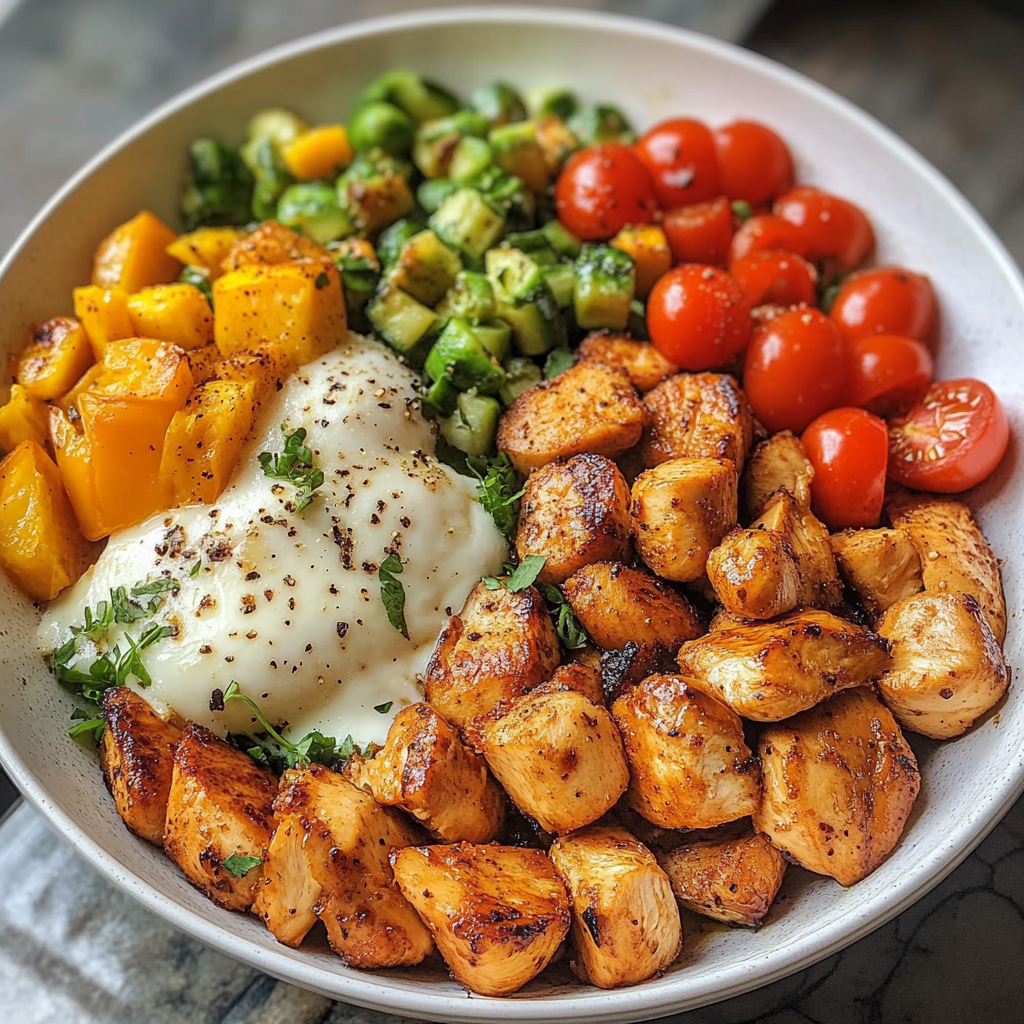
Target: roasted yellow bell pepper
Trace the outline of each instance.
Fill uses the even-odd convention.
[[[332,178],[352,162],[354,152],[344,126],[339,124],[315,127],[303,132],[283,148],[283,158],[291,174],[300,181]]]
[[[671,251],[663,229],[657,225],[642,225],[624,228],[608,243],[633,257],[636,273],[635,295],[639,298],[646,298],[658,279],[671,269],[672,263]]]
[[[104,288],[119,288],[130,293],[150,285],[175,281],[181,272],[181,263],[165,250],[176,238],[174,232],[150,212],[143,210],[135,217],[118,227],[100,243],[95,254],[91,284]]]
[[[251,382],[254,386],[254,400],[258,407],[269,401],[280,391],[283,384],[299,365],[289,352],[280,346],[268,344],[249,349],[243,349],[218,362],[213,369],[213,374],[217,379],[239,383]]]
[[[231,227],[205,227],[177,237],[166,249],[168,254],[183,264],[194,266],[205,272],[207,277],[212,281],[222,273],[221,263],[236,242],[247,234],[243,230]]]
[[[188,358],[194,381],[197,385],[218,376],[216,369],[217,365],[223,358],[217,345],[211,341],[211,343],[200,348],[190,350],[186,353]]]
[[[0,408],[0,448],[5,453],[10,452],[25,440],[31,440],[42,446],[48,442],[48,405],[21,386],[15,383],[11,388],[10,400]]]
[[[204,294],[195,285],[183,283],[149,286],[128,297],[128,307],[133,327],[133,336],[157,339],[175,344],[186,351],[200,347],[213,340],[213,312]]]
[[[222,271],[226,273],[256,264],[272,264],[295,261],[320,261],[333,264],[331,253],[324,247],[276,221],[267,221],[252,232],[239,239],[232,247],[222,262]]]
[[[29,393],[42,400],[54,400],[66,394],[93,362],[94,354],[85,330],[77,320],[67,317],[58,317],[47,321],[34,331],[32,339],[18,356],[16,375],[18,383]]]
[[[93,384],[103,371],[103,362],[92,365],[65,395],[56,401],[54,405],[62,410],[73,422],[78,422],[79,416],[77,409],[78,397]]]
[[[128,293],[121,288],[107,289],[95,286],[82,286],[74,289],[73,296],[75,312],[89,340],[95,359],[100,360],[110,342],[134,337],[134,331],[128,306]]]

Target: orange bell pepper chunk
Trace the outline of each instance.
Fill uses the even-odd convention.
[[[148,211],[143,210],[135,217],[118,227],[101,242],[95,253],[91,284],[105,288],[119,288],[134,293],[145,286],[176,281],[181,271],[181,263],[165,250],[176,240],[175,232]]]
[[[73,289],[74,308],[91,345],[95,359],[102,359],[107,347],[111,342],[134,337],[134,330],[128,306],[128,293],[120,288],[107,289],[95,286],[84,286]]]
[[[11,386],[10,400],[0,408],[0,449],[8,453],[25,440],[32,440],[41,446],[46,444],[48,437],[48,406],[17,383]]]
[[[147,287],[129,297],[127,302],[135,336],[158,339],[175,344],[185,350],[201,347],[213,340],[213,312],[206,297],[197,286],[187,283],[174,283]]]
[[[640,298],[646,298],[658,279],[671,269],[672,257],[667,238],[662,228],[657,225],[626,226],[608,243],[633,257],[636,273],[636,295]]]
[[[32,339],[18,356],[16,374],[18,382],[27,392],[44,401],[55,400],[67,393],[93,362],[94,354],[86,332],[78,321],[69,317],[57,317],[45,322],[34,331]]]
[[[352,162],[354,151],[344,126],[339,124],[316,127],[301,133],[283,148],[282,156],[290,172],[300,181],[332,178]]]

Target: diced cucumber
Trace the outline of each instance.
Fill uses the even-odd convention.
[[[486,140],[472,136],[464,136],[457,144],[452,154],[448,170],[448,174],[451,180],[457,183],[463,183],[491,165],[492,161],[492,149]]]
[[[552,248],[560,256],[574,259],[578,256],[582,246],[582,241],[559,221],[555,219],[547,222],[540,228]]]
[[[495,165],[484,170],[466,183],[480,192],[491,205],[505,216],[507,231],[526,231],[533,227],[535,222],[537,203],[536,198],[521,179],[506,173]]]
[[[389,281],[426,306],[434,306],[453,284],[463,266],[458,254],[441,240],[433,230],[427,228],[417,233],[406,241],[389,273]]]
[[[442,240],[476,261],[481,260],[485,254],[500,238],[505,226],[505,219],[474,189],[464,187],[459,189],[446,199],[430,218],[430,224]]]
[[[578,110],[567,119],[568,127],[584,147],[609,142],[620,142],[628,144],[635,142],[637,137],[629,121],[619,109],[610,105],[599,105]]]
[[[441,433],[448,443],[469,455],[486,455],[492,450],[501,408],[497,400],[490,397],[459,393],[456,411],[450,416],[440,421]]]
[[[429,214],[434,213],[452,193],[458,190],[458,185],[445,176],[440,178],[426,179],[420,184],[417,190],[416,196],[418,204]]]
[[[431,178],[448,175],[450,163],[455,149],[462,138],[469,136],[485,139],[491,126],[486,118],[473,110],[461,110],[450,116],[426,122],[417,131],[412,151],[413,161],[426,178]]]
[[[423,397],[423,413],[429,418],[435,419],[445,416],[449,416],[456,410],[459,391],[446,376],[442,376],[433,382]]]
[[[321,245],[341,238],[351,233],[354,228],[349,213],[340,206],[333,186],[323,182],[304,182],[291,185],[283,193],[277,204],[276,217],[280,223],[298,230]]]
[[[527,302],[532,301],[536,293],[544,284],[543,270],[538,262],[520,249],[505,245],[487,251],[485,258],[486,273],[493,285],[496,296],[510,302]]]
[[[484,348],[496,359],[503,362],[509,355],[511,347],[511,327],[504,319],[492,319],[474,325],[474,330]]]
[[[527,116],[526,106],[516,89],[507,83],[499,81],[487,86],[481,87],[474,91],[470,98],[470,106],[484,116],[494,125],[501,125],[525,120]]]
[[[534,116],[538,118],[545,118],[554,116],[564,120],[571,116],[578,109],[579,105],[577,98],[571,91],[558,87],[553,88],[543,88],[532,90],[529,95],[529,108]]]
[[[543,269],[544,278],[561,309],[566,309],[573,306],[574,298],[575,276],[573,266],[567,263],[558,263]]]
[[[547,186],[550,176],[548,165],[537,139],[536,127],[533,122],[524,121],[516,123],[501,125],[492,129],[487,138],[494,155],[494,162],[507,173],[520,178],[533,193],[542,193]]]
[[[367,308],[366,313],[371,324],[380,337],[415,365],[420,365],[438,328],[438,318],[434,312],[400,289],[385,283]]]
[[[506,375],[505,381],[499,389],[498,394],[500,399],[505,406],[510,406],[520,394],[537,384],[543,379],[541,370],[533,360],[525,357],[513,357],[503,364]]]
[[[487,271],[494,290],[498,316],[511,324],[517,350],[524,355],[542,355],[557,345],[565,342],[566,332],[557,301],[545,279],[543,270],[529,255],[508,246],[488,251],[486,258]]]
[[[498,390],[505,377],[504,370],[484,346],[472,325],[458,318],[451,318],[436,340],[425,360],[424,370],[434,382],[446,377],[459,391],[474,390],[482,394],[489,394]]]
[[[399,219],[382,231],[377,241],[376,249],[378,258],[384,271],[390,270],[397,262],[400,253],[405,245],[410,239],[423,230],[423,226],[418,219],[412,217]]]
[[[608,328],[622,331],[627,325],[635,289],[635,264],[627,253],[607,245],[587,243],[583,245],[581,252],[574,265],[574,310],[577,324],[584,329]]]
[[[460,107],[457,98],[446,89],[432,81],[424,79],[414,72],[406,70],[392,70],[381,75],[359,93],[353,106],[353,112],[371,101],[382,101],[392,103],[401,109],[417,124],[454,113]]]
[[[463,270],[457,274],[453,284],[437,309],[438,314],[456,316],[475,324],[493,318],[496,312],[494,295],[491,283],[486,275],[473,271]]]

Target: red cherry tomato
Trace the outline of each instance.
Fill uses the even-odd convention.
[[[999,464],[1008,445],[1009,427],[1005,411],[997,396],[984,382],[969,378],[933,383],[920,403],[903,416],[889,423],[889,476],[897,482],[911,488],[942,493],[954,493],[973,487],[989,476]]]
[[[883,504],[888,453],[888,430],[883,420],[862,409],[841,407],[826,412],[813,420],[800,437],[814,470],[811,492],[812,511],[831,530],[855,527],[872,527],[878,524]]]
[[[733,263],[754,252],[770,250],[782,250],[802,256],[806,255],[807,242],[797,227],[779,217],[769,214],[762,214],[749,217],[734,234],[731,246],[729,260]]]
[[[780,250],[762,250],[752,252],[731,264],[730,271],[753,308],[766,303],[788,305],[815,303],[818,272],[811,264],[798,255]]]
[[[746,353],[743,386],[754,412],[770,432],[786,429],[801,433],[815,417],[841,403],[846,379],[846,350],[844,341],[833,321],[818,310],[808,307],[798,307],[760,324],[755,330]]]
[[[659,280],[652,291],[647,303],[647,325],[652,342],[667,359],[682,369],[692,371],[712,369],[724,366],[743,351],[750,336],[752,325],[749,306],[735,282],[725,271],[712,266],[689,264],[672,269]]]
[[[681,207],[665,213],[662,226],[669,243],[675,263],[699,263],[725,266],[733,235],[733,216],[729,200],[722,196],[710,201]]]
[[[853,275],[844,282],[829,312],[847,339],[851,340],[873,334],[893,334],[924,341],[930,336],[935,318],[936,304],[932,286],[926,277],[898,267],[891,267],[862,271]]]
[[[924,396],[933,372],[933,359],[927,348],[919,341],[898,335],[878,334],[849,341],[850,363],[850,376],[846,397],[850,405],[862,407],[877,415],[887,419],[904,414]]]
[[[659,203],[664,209],[694,204],[709,199],[718,194],[718,168],[714,140],[710,130],[702,121],[686,118],[673,118],[657,124],[642,136],[635,146],[637,155],[650,174]]]
[[[627,225],[651,223],[656,206],[654,189],[648,172],[630,147],[617,143],[606,143],[582,150],[571,157],[560,174],[555,187],[555,206],[558,217],[569,229],[584,240],[596,240],[611,237]]]
[[[797,187],[779,197],[773,205],[773,214],[798,227],[806,245],[798,250],[810,260],[834,259],[841,270],[848,271],[859,265],[874,247],[874,234],[869,221],[860,209],[846,200],[809,187]]]
[[[736,121],[717,130],[714,134],[719,173],[719,190],[732,200],[744,200],[755,206],[767,202],[790,187],[793,180],[793,161],[787,146],[774,131],[756,122]]]

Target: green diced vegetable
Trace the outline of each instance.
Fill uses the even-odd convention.
[[[544,278],[543,270],[531,257],[519,250],[508,247],[488,251],[486,258],[487,271],[494,289],[498,316],[510,323],[518,352],[524,355],[540,355],[565,342],[566,333],[557,302]]]
[[[635,142],[637,137],[629,121],[618,108],[608,105],[599,105],[578,110],[567,119],[568,127],[584,147],[609,142],[621,142],[627,144]]]
[[[369,242],[364,239],[353,238],[342,241],[333,256],[341,274],[349,326],[357,330],[367,330],[370,326],[365,316],[365,307],[376,290],[380,277],[380,264]]]
[[[430,218],[430,224],[442,240],[478,262],[498,240],[505,228],[505,220],[480,193],[473,189],[463,187],[454,192]]]
[[[532,192],[539,194],[546,189],[551,174],[537,138],[536,127],[533,122],[524,121],[499,126],[492,129],[488,136],[488,141],[494,153],[494,163],[507,173],[520,178]]]
[[[537,384],[543,379],[541,370],[533,360],[525,357],[513,357],[503,364],[506,375],[505,381],[499,389],[498,395],[502,403],[506,406],[510,406],[518,396]]]
[[[265,220],[275,216],[277,203],[284,191],[293,181],[281,154],[281,148],[308,128],[305,122],[289,111],[279,108],[272,108],[258,112],[250,121],[248,139],[239,152],[253,177],[254,183],[251,206],[253,216],[259,220]]]
[[[423,229],[423,225],[417,217],[406,217],[396,221],[381,232],[376,245],[376,252],[382,268],[386,271],[396,264],[402,250],[406,243]]]
[[[579,255],[582,245],[582,241],[559,221],[555,219],[547,222],[540,228],[549,244],[559,256],[575,259]]]
[[[494,317],[496,312],[493,289],[487,275],[473,271],[463,270],[457,274],[453,284],[437,309],[439,314],[456,316],[475,324]]]
[[[416,134],[412,152],[413,161],[426,178],[447,176],[453,154],[460,140],[467,136],[485,139],[490,128],[489,122],[482,115],[470,110],[461,110],[450,116],[430,121],[421,125]]]
[[[438,327],[438,318],[434,312],[400,289],[384,283],[366,310],[366,315],[378,335],[415,365],[421,364]]]
[[[491,205],[504,215],[508,231],[523,231],[531,229],[535,222],[536,198],[521,179],[506,173],[496,166],[491,166],[466,183],[481,193]]]
[[[462,263],[457,253],[442,242],[435,232],[428,228],[417,233],[405,242],[388,276],[391,282],[427,306],[434,306],[455,282],[456,276],[462,269]]]
[[[348,125],[349,140],[357,152],[366,152],[378,147],[390,155],[403,157],[408,155],[412,147],[415,135],[415,128],[412,121],[405,112],[393,104],[383,101],[373,101],[360,108],[353,116]]]
[[[496,392],[505,379],[504,371],[483,345],[471,324],[458,318],[451,318],[431,349],[425,361],[424,368],[429,377],[435,381],[446,377],[459,391],[474,390],[483,394]]]
[[[545,268],[543,272],[545,280],[551,290],[560,309],[567,309],[573,306],[574,299],[575,279],[574,269],[571,264],[559,263]]]
[[[630,313],[627,328],[632,338],[638,340],[649,340],[649,334],[646,319],[646,309],[642,300],[634,299],[630,305]]]
[[[460,107],[457,98],[446,89],[436,83],[422,78],[414,72],[403,70],[392,70],[381,75],[360,92],[353,107],[354,111],[370,102],[382,101],[394,104],[406,113],[416,125],[454,113]]]
[[[457,400],[457,410],[450,416],[440,421],[442,435],[449,444],[469,455],[486,455],[492,450],[501,408],[497,400],[490,397],[460,393]]]
[[[180,201],[182,217],[186,229],[191,230],[203,226],[240,225],[246,223],[251,217],[252,176],[236,149],[223,145],[212,139],[197,139],[190,147],[190,174]]]
[[[448,170],[448,175],[453,182],[462,183],[484,170],[493,163],[491,146],[485,140],[472,136],[464,136],[457,144],[452,154]]]
[[[475,90],[470,98],[470,106],[484,116],[494,125],[501,125],[525,120],[527,116],[526,106],[516,89],[507,83],[499,81]]]
[[[533,90],[529,95],[529,107],[533,115],[538,118],[557,117],[563,120],[568,118],[577,111],[579,104],[576,95],[564,88],[550,88]]]
[[[182,283],[191,284],[200,289],[206,297],[212,307],[212,285],[210,281],[206,270],[190,265],[185,265],[182,270],[178,280]]]
[[[608,245],[587,243],[583,245],[581,252],[574,265],[574,307],[577,324],[584,329],[607,328],[621,330],[627,326],[635,288],[635,267],[632,258],[624,252]]]
[[[492,319],[474,325],[474,330],[484,348],[498,361],[504,361],[509,355],[511,347],[511,326],[504,319]]]
[[[308,237],[321,244],[341,238],[352,232],[352,223],[349,215],[339,204],[336,191],[333,186],[323,182],[305,182],[291,185],[285,190],[277,204],[276,218],[281,223],[299,230]]]
[[[376,150],[369,154],[360,154],[336,182],[340,206],[349,212],[356,230],[374,235],[414,209],[415,200],[407,181],[408,165]]]
[[[429,214],[434,213],[452,193],[458,190],[459,186],[448,178],[442,177],[424,180],[418,187],[416,195],[418,204]]]
[[[428,418],[437,419],[443,416],[449,416],[453,414],[457,406],[458,390],[447,376],[442,376],[433,382],[423,397],[423,412]]]
[[[256,113],[250,121],[248,128],[248,139],[268,137],[278,148],[286,146],[301,134],[309,129],[309,124],[293,112],[283,108],[267,108]]]
[[[546,358],[543,370],[544,379],[550,380],[568,370],[574,364],[574,357],[572,351],[567,347],[557,347],[550,352]]]
[[[533,301],[538,291],[543,287],[544,279],[541,265],[523,250],[504,245],[488,252],[485,261],[487,274],[492,283],[497,299],[509,302],[528,302]]]

